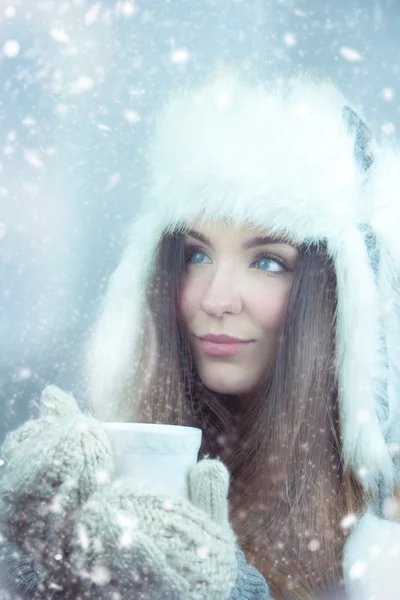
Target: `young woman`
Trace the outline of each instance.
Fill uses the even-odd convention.
[[[31,527],[45,480],[47,500],[66,483],[65,472],[48,480],[49,454],[65,465],[67,449],[82,443],[69,489],[80,491],[61,511],[63,524],[57,518],[49,523],[61,536],[74,568],[69,573],[75,592],[62,591],[62,598],[73,597],[130,598],[139,597],[132,574],[157,586],[139,588],[151,598],[247,598],[304,599],[396,597],[396,570],[400,549],[400,527],[394,521],[398,446],[396,390],[399,384],[397,271],[400,261],[397,225],[398,158],[395,151],[372,149],[367,128],[332,86],[303,78],[269,88],[242,80],[235,72],[221,71],[200,87],[175,93],[159,116],[150,157],[151,179],[140,216],[134,221],[120,265],[113,275],[87,348],[88,404],[92,417],[82,416],[71,398],[52,388],[43,393],[41,418],[9,436],[2,453],[6,455],[2,485],[4,537],[18,542],[15,561],[29,573],[57,573],[57,560],[35,554],[26,539],[47,536]],[[92,476],[95,471],[111,472],[109,450],[97,421],[123,420],[200,426],[204,432],[200,460],[191,480],[192,503],[174,505],[181,522],[172,526],[165,508],[157,507],[157,527],[147,521],[146,542],[122,551],[111,523],[111,507],[142,520],[153,500],[115,483],[106,488]],[[45,443],[47,458],[28,461],[29,450],[52,431],[59,433]],[[12,591],[10,548],[7,543],[2,573]],[[101,564],[110,567],[103,579],[88,575],[89,567]],[[194,540],[203,540],[205,571],[198,560]],[[19,487],[21,477],[14,472],[29,462],[29,475]],[[86,420],[87,441],[75,427],[78,419]],[[223,502],[228,490],[223,463],[230,475],[229,509]],[[23,507],[29,518],[22,518],[16,507]],[[83,471],[87,485],[76,483]],[[102,553],[108,557],[105,563],[95,562]],[[173,577],[167,568],[172,561],[176,568]],[[209,499],[218,498],[218,511]],[[100,540],[97,549],[89,539]]]

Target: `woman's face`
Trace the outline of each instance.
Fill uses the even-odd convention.
[[[230,225],[223,221],[195,222],[185,237],[186,268],[181,281],[180,307],[197,371],[204,385],[215,392],[237,395],[246,394],[255,388],[271,362],[278,340],[292,285],[294,271],[299,259],[299,251],[295,247],[268,236],[268,232]]]

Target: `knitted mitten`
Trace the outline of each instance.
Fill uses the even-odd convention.
[[[15,542],[32,563],[41,583],[40,587],[44,597],[49,598],[51,590],[57,590],[65,585],[65,578],[72,587],[73,578],[68,569],[68,556],[70,552],[70,538],[76,511],[89,497],[94,490],[101,487],[111,479],[114,466],[111,447],[108,438],[100,424],[92,418],[82,414],[74,398],[55,386],[48,386],[42,393],[40,405],[40,415],[38,419],[28,421],[15,431],[8,434],[1,450],[2,465],[0,469],[0,530],[5,539]]]
[[[228,520],[228,505],[227,498],[229,482],[228,471],[221,461],[204,458],[191,470],[189,482],[191,501],[153,494],[150,488],[140,487],[126,478],[115,480],[108,488],[95,492],[81,510],[76,523],[72,560],[75,570],[86,576],[86,589],[83,596],[102,600],[116,598],[136,598],[152,600],[227,600],[235,586],[238,570],[235,549],[235,536]]]
[[[29,421],[7,437],[2,448],[3,465],[0,470],[0,533],[7,539],[14,541],[33,564],[40,581],[38,597],[48,599],[58,592],[64,600],[74,600],[78,598],[120,600],[142,599],[161,600],[227,599],[234,587],[237,575],[235,536],[228,522],[228,471],[220,461],[205,459],[196,465],[190,475],[191,502],[178,498],[160,496],[128,479],[118,479],[111,482],[114,467],[111,446],[101,423],[81,413],[73,397],[50,385],[42,394],[39,419]]]

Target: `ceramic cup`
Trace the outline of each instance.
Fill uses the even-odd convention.
[[[150,486],[157,493],[172,496],[178,496],[189,499],[188,476],[190,469],[196,464],[202,437],[202,430],[192,427],[157,424],[107,422],[102,424],[111,442],[115,459],[115,475],[132,478],[139,483]]]

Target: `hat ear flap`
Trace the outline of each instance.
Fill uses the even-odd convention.
[[[383,425],[388,416],[386,339],[385,324],[381,317],[380,293],[378,283],[381,266],[379,241],[374,230],[368,222],[368,189],[371,173],[374,166],[374,158],[371,153],[372,133],[354,110],[345,105],[343,115],[349,134],[354,139],[354,159],[360,171],[366,173],[359,201],[364,203],[361,208],[356,229],[343,230],[334,255],[337,275],[338,297],[337,343],[338,375],[340,391],[340,406],[342,418],[342,441],[345,464],[350,467],[364,488],[377,494],[384,483],[387,490],[393,489],[394,480],[393,465],[386,441]]]
[[[386,351],[381,339],[383,335],[380,313],[379,297],[375,278],[369,262],[364,233],[352,228],[343,234],[333,254],[334,258],[337,281],[338,304],[336,330],[336,353],[342,437],[342,449],[345,466],[351,469],[362,486],[373,493],[377,493],[381,475],[389,488],[393,487],[394,480],[393,465],[380,423],[386,418],[385,407],[387,373],[386,366]]]
[[[372,171],[369,184],[370,192],[370,223],[376,237],[379,250],[379,267],[377,277],[377,281],[381,310],[381,316],[385,333],[386,351],[388,374],[387,390],[388,398],[388,418],[384,426],[385,436],[395,459],[395,463],[399,462],[400,424],[400,275],[400,237],[399,233],[400,219],[400,154],[394,148],[386,148],[377,153],[377,159]],[[400,468],[398,468],[397,485],[400,485]]]

